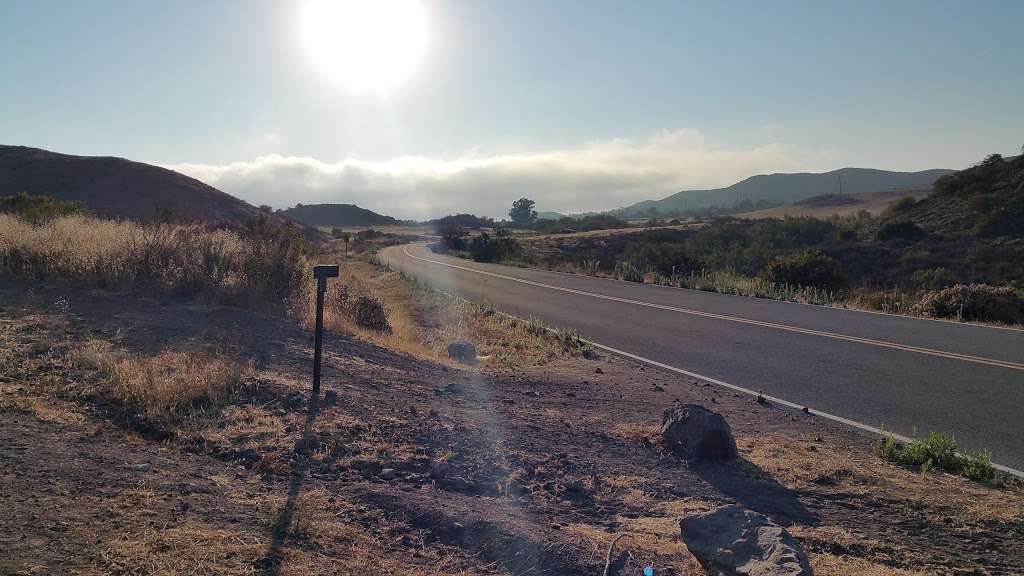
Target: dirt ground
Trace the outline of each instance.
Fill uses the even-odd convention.
[[[613,357],[555,359],[543,366],[462,370],[404,355],[340,332],[325,338],[324,398],[309,398],[311,338],[305,329],[273,316],[226,307],[60,286],[36,287],[6,281],[0,287],[0,485],[0,574],[600,574],[609,542],[619,533],[610,574],[631,574],[649,564],[660,574],[702,574],[678,536],[678,517],[734,501],[786,525],[809,552],[817,574],[1024,574],[1024,493],[1019,486],[988,486],[941,473],[920,474],[883,462],[873,454],[871,438],[820,420]],[[75,361],[75,350],[92,338],[144,355],[196,345],[215,346],[256,362],[253,380],[214,412],[166,425],[139,420],[97,394],[92,375]],[[662,412],[675,402],[700,403],[724,414],[737,437],[742,458],[729,464],[689,464],[663,452],[655,442]]]

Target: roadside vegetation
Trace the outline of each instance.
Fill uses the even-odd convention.
[[[724,217],[684,228],[663,228],[594,236],[520,238],[484,233],[471,236],[457,227],[444,230],[440,248],[471,259],[547,268],[553,270],[748,296],[950,319],[1018,324],[1024,322],[1024,213],[1024,155],[1009,160],[993,155],[971,168],[939,179],[934,194],[921,200],[906,198],[878,217],[865,212],[828,218],[793,217],[747,221]]]
[[[466,339],[474,343],[478,353],[488,365],[507,368],[545,364],[559,357],[595,357],[594,348],[581,340],[575,332],[565,329],[554,330],[533,319],[522,319],[502,314],[490,306],[469,301],[457,296],[438,292],[414,278],[384,266],[376,256],[376,250],[388,244],[386,240],[380,244],[367,243],[352,251],[342,267],[341,276],[328,295],[325,325],[358,333],[365,338],[397,350],[448,363],[447,345],[456,340]],[[325,249],[330,254],[337,250],[337,246]]]
[[[164,223],[142,223],[125,220],[106,220],[67,211],[61,206],[47,208],[45,217],[40,217],[39,204],[32,204],[24,213],[0,214],[0,275],[17,278],[65,282],[120,291],[147,289],[178,296],[206,298],[222,304],[271,310],[291,315],[304,314],[310,305],[308,291],[312,246],[294,227],[273,225],[264,217],[255,217],[242,226],[216,227],[200,224]]]
[[[82,344],[75,357],[84,369],[92,370],[101,395],[127,412],[160,424],[170,424],[184,419],[201,417],[220,408],[231,395],[241,391],[254,372],[253,363],[224,352],[212,353],[201,350],[169,350],[150,356],[118,350],[108,342],[92,340]]]
[[[0,411],[10,420],[12,488],[4,501],[26,535],[7,551],[21,569],[30,560],[43,571],[77,561],[89,573],[319,573],[373,569],[390,574],[522,574],[523,550],[543,553],[536,563],[574,574],[600,574],[608,544],[620,536],[624,574],[651,564],[683,574],[699,570],[679,539],[678,517],[733,499],[752,501],[788,522],[810,551],[819,574],[905,574],[904,567],[932,571],[968,566],[981,551],[995,550],[996,567],[1019,565],[1006,526],[1018,526],[1019,490],[886,466],[880,472],[868,441],[828,429],[802,429],[787,415],[705,386],[622,362],[582,362],[595,352],[571,330],[556,330],[436,291],[380,264],[374,254],[399,238],[369,230],[314,247],[267,222],[223,228],[182,224],[111,222],[77,214],[51,215],[32,224],[9,214],[0,219],[2,278],[43,281],[5,283],[0,304]],[[670,397],[715,404],[733,421],[745,459],[710,472],[664,456],[649,440],[658,431],[658,409]],[[327,319],[332,344],[326,357],[330,376],[316,414],[309,401],[309,300],[312,261],[340,261],[343,276],[329,285]],[[486,374],[418,361],[425,357],[450,365],[445,346],[457,337],[474,341]],[[957,524],[929,523],[923,533],[915,521],[926,506]],[[17,450],[27,430],[48,449],[35,454]],[[778,270],[781,275],[819,257],[811,253]],[[82,491],[90,482],[109,489]]]
[[[878,455],[885,460],[926,472],[932,470],[942,471],[961,475],[972,480],[987,482],[996,479],[996,471],[992,464],[990,452],[983,449],[966,456],[957,454],[955,440],[947,434],[933,432],[922,439],[914,439],[908,443],[899,442],[892,434],[883,434],[876,443]]]
[[[6,213],[0,214],[0,273],[5,277],[63,282],[118,291],[155,291],[160,293],[279,313],[309,326],[313,317],[311,262],[315,257],[346,261],[342,280],[333,283],[326,311],[327,326],[356,331],[363,336],[412,353],[445,361],[448,342],[464,337],[476,342],[482,355],[503,366],[544,363],[561,354],[582,355],[593,352],[577,338],[566,333],[551,334],[539,323],[502,316],[492,309],[434,291],[405,276],[378,265],[373,256],[378,249],[409,239],[372,229],[336,235],[336,239],[314,247],[294,227],[276,225],[260,215],[239,226],[105,220],[82,214],[79,206],[41,197],[12,197],[0,201]],[[103,360],[97,350],[86,356],[120,383],[111,390],[116,401],[135,405],[145,412],[169,413],[187,404],[215,399],[219,385],[197,383],[202,389],[171,399],[147,381],[147,362]],[[500,233],[493,239],[479,235],[466,246],[480,257],[500,260],[510,256],[503,248],[517,245],[511,237]],[[154,360],[174,373],[189,374],[185,356]],[[131,375],[124,366],[138,365]]]

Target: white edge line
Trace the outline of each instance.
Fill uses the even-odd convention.
[[[667,289],[745,299],[749,300],[768,301],[784,304],[804,306],[835,311],[868,314],[882,316],[889,316],[902,319],[942,323],[968,327],[1020,332],[1024,332],[1024,328],[988,324],[939,318],[933,318],[848,307],[766,298],[760,298],[738,294],[659,284],[649,284],[645,283],[640,285]],[[531,271],[546,272],[582,278],[625,283],[637,285],[637,283],[610,277],[600,276],[591,276],[569,272],[524,266],[506,266],[512,268]],[[408,245],[417,245],[428,246],[430,242],[416,242]]]
[[[975,356],[868,338],[764,321],[666,305],[572,288],[507,275],[496,272],[426,258],[409,253],[406,246],[402,246],[402,252],[409,258],[437,265],[503,279],[508,281],[606,300],[677,312],[697,316],[736,322],[822,337],[847,341],[958,360],[1017,370],[1024,370],[1024,365],[1016,362]]]
[[[901,442],[910,443],[914,439],[839,416],[755,391],[693,372],[685,370],[592,341],[580,338],[581,340],[606,351],[666,370],[695,378],[755,397],[761,397],[770,402],[779,404],[817,416],[853,427],[877,435],[890,435]],[[993,463],[993,468],[1020,478],[1024,478],[1024,472],[1004,465]],[[958,452],[956,453],[962,457],[968,455]]]
[[[768,395],[717,379],[679,368],[592,341],[580,337],[580,340],[605,351],[659,368],[701,380],[755,397],[761,397],[770,402],[782,405],[836,422],[879,436],[889,435],[903,443],[913,442],[912,438],[883,430],[879,428],[809,407],[780,398]],[[992,463],[993,468],[1016,477],[1024,479],[1024,471],[996,463]],[[519,318],[496,309],[497,313],[510,318]],[[450,293],[431,287],[434,291],[452,297]],[[555,332],[553,328],[547,327],[548,331]],[[957,454],[962,457],[967,455],[959,452]]]

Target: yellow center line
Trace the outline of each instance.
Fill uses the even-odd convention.
[[[539,287],[606,300],[665,310],[697,316],[771,328],[803,334],[852,342],[963,361],[1024,371],[1024,364],[921,347],[806,328],[725,315],[629,299],[547,284],[416,256],[411,254],[404,245],[401,249],[405,255],[414,259],[443,266]]]

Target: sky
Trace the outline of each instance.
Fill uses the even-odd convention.
[[[421,0],[423,41],[407,74],[385,88],[366,90],[325,69],[324,54],[311,51],[302,1],[248,0],[110,1],[0,0],[0,143],[34,146],[71,154],[120,156],[176,169],[255,204],[284,208],[298,203],[346,202],[398,217],[422,219],[460,211],[503,217],[512,201],[523,196],[536,200],[538,209],[574,212],[614,208],[682,190],[721,187],[758,173],[820,171],[850,166],[903,170],[966,167],[990,153],[1016,154],[1024,143],[1023,1],[871,1],[702,2],[570,0]],[[345,51],[377,61],[371,45]]]

